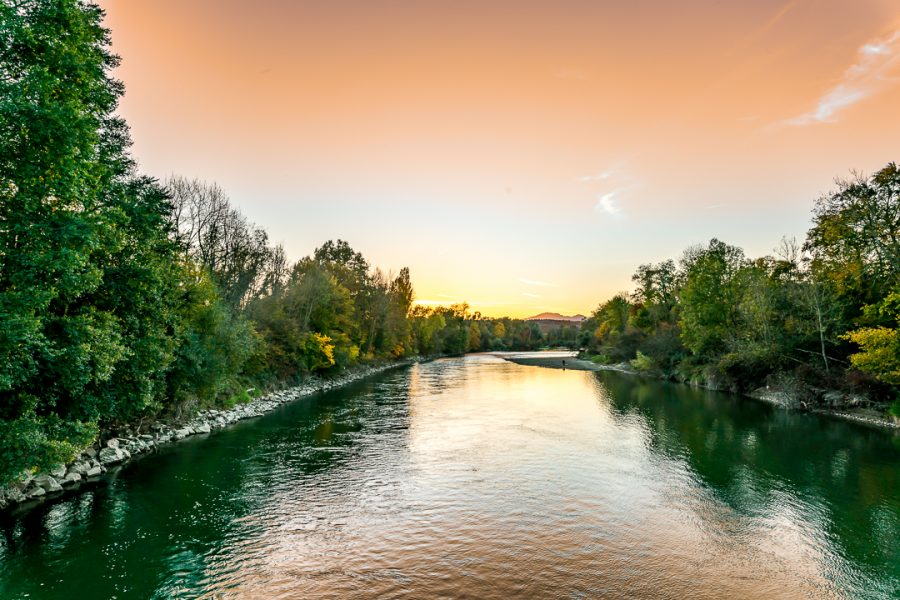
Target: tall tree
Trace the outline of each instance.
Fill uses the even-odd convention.
[[[737,324],[737,306],[741,294],[735,277],[745,260],[741,249],[724,243],[714,238],[706,247],[699,246],[686,250],[681,262],[682,282],[679,292],[681,333],[684,344],[696,354],[709,358],[724,350],[727,340],[733,333]]]
[[[812,254],[812,268],[834,282],[838,293],[846,300],[845,307],[848,320],[857,317],[863,305],[878,304],[891,290],[900,286],[900,168],[893,162],[868,178],[856,174],[850,179],[838,180],[835,191],[818,199],[814,211],[814,224],[808,233],[805,248]]]
[[[283,284],[287,274],[287,267],[282,248],[270,248],[267,232],[252,223],[237,209],[233,206],[224,191],[217,185],[173,175],[165,184],[173,199],[172,220],[177,240],[187,249],[190,256],[208,270],[226,303],[234,309],[244,307],[251,300]]]
[[[109,33],[102,25],[103,11],[93,4],[71,0],[26,0],[0,4],[0,414],[1,479],[10,476],[10,469],[47,466],[68,457],[95,434],[97,421],[127,418],[155,408],[165,384],[165,373],[173,358],[178,280],[169,273],[177,259],[167,224],[169,198],[154,181],[137,176],[127,150],[130,143],[127,125],[113,114],[124,87],[109,74],[119,61],[109,50]]]

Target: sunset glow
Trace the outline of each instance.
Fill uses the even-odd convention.
[[[127,89],[120,111],[130,125],[142,171],[161,178],[174,173],[220,183],[236,205],[297,260],[328,239],[342,238],[384,270],[410,267],[418,301],[428,305],[465,301],[486,315],[526,316],[546,310],[586,314],[617,291],[631,288],[630,275],[639,263],[677,256],[685,246],[717,236],[755,255],[769,254],[783,235],[802,237],[808,227],[812,202],[833,178],[856,169],[868,174],[900,156],[900,8],[894,0],[765,0],[741,3],[648,0],[637,2],[321,2],[205,0],[136,2],[104,1],[121,65],[117,72]]]

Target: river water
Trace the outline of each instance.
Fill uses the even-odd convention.
[[[128,465],[91,488],[2,523],[0,543],[0,598],[115,598],[226,597],[249,598],[900,598],[900,436],[812,415],[786,413],[746,399],[612,373],[555,370],[512,364],[492,356],[475,355],[398,369],[362,383],[286,405],[263,417],[172,446]]]

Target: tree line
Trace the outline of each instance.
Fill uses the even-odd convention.
[[[716,240],[686,249],[680,259],[641,265],[632,277],[635,287],[631,293],[621,293],[600,305],[585,324],[579,341],[598,362],[630,362],[638,371],[742,392],[766,384],[798,392],[809,405],[822,400],[822,390],[832,389],[884,401],[896,398],[900,381],[900,169],[892,162],[868,178],[855,173],[850,179],[838,180],[834,190],[815,201],[812,226],[803,243],[785,238],[771,256],[750,259],[741,248]],[[890,408],[900,418],[900,401]]]
[[[292,262],[262,229],[241,214],[218,185],[176,176],[162,182],[140,173],[131,155],[128,126],[115,112],[124,86],[110,75],[117,64],[100,7],[80,0],[22,0],[0,3],[0,483],[28,469],[46,469],[73,457],[102,431],[161,417],[185,418],[199,409],[248,401],[256,391],[289,384],[315,373],[326,375],[360,363],[495,349],[528,350],[551,344],[579,343],[603,361],[631,360],[640,370],[740,389],[779,375],[887,391],[900,384],[900,280],[897,166],[891,164],[870,178],[854,177],[816,204],[815,223],[802,247],[786,241],[776,256],[749,260],[740,249],[716,240],[685,252],[681,260],[641,266],[635,276],[636,290],[602,304],[579,332],[569,327],[543,335],[535,322],[486,318],[463,304],[432,308],[416,305],[409,269],[393,273],[376,269],[344,240],[326,241],[309,256]]]
[[[161,182],[141,174],[129,153],[129,129],[115,113],[124,86],[110,75],[120,61],[110,50],[110,33],[103,25],[103,11],[92,3],[75,0],[24,0],[0,3],[0,482],[11,480],[24,469],[45,469],[71,459],[103,430],[162,416],[184,417],[201,408],[247,402],[255,390],[293,383],[313,373],[330,373],[364,362],[496,348],[535,348],[541,343],[540,332],[521,320],[483,318],[463,304],[431,309],[413,305],[414,292],[408,268],[394,275],[374,268],[345,241],[327,241],[308,257],[292,263],[264,230],[247,220],[219,186],[178,176]]]

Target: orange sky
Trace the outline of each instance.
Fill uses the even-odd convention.
[[[613,1],[366,1],[104,0],[115,49],[125,61],[118,73],[128,88],[120,110],[132,127],[135,155],[145,172],[162,177],[174,173],[218,182],[241,209],[298,259],[329,238],[345,238],[374,264],[395,271],[409,265],[419,300],[437,302],[467,301],[485,314],[523,316],[546,310],[587,313],[613,293],[630,288],[630,275],[639,263],[677,257],[686,246],[717,236],[756,255],[769,253],[783,235],[804,236],[813,200],[852,168],[868,173],[900,157],[900,5],[895,0]]]

